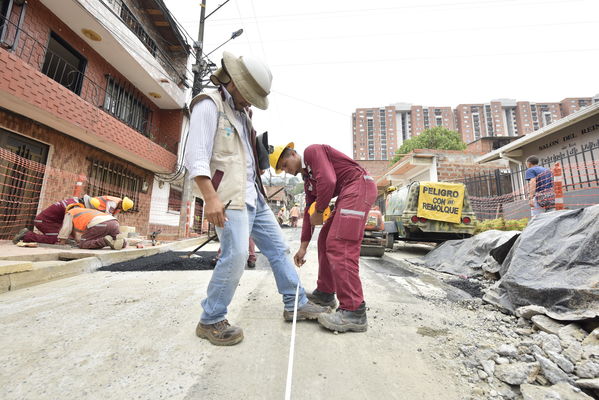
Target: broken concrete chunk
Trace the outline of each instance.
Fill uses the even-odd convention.
[[[540,332],[537,336],[540,342],[541,347],[546,353],[550,351],[550,352],[561,353],[562,349],[560,341],[557,335],[545,333],[546,332]]]
[[[583,344],[582,349],[582,358],[585,359],[599,358],[599,344],[595,345]]]
[[[477,348],[476,346],[472,345],[463,345],[459,347],[460,351],[465,355],[463,356],[469,357],[473,355],[476,352]]]
[[[564,325],[544,315],[535,315],[530,318],[534,324],[539,330],[552,334],[557,335],[559,331]]]
[[[542,374],[547,378],[547,380],[553,384],[556,384],[560,382],[569,382],[570,380],[567,374],[563,371],[554,363],[550,360],[538,354],[534,354],[541,367]]]
[[[517,356],[518,352],[518,351],[515,346],[507,344],[503,344],[498,348],[497,353],[501,356],[509,357],[513,358]]]
[[[556,364],[564,371],[568,373],[572,373],[574,370],[574,364],[561,354],[553,352],[554,351],[548,351],[546,352],[550,359]]]
[[[562,354],[569,360],[573,363],[575,364],[582,359],[582,346],[581,344],[577,342],[572,342],[574,343],[569,343],[569,346],[565,349],[563,350]]]
[[[592,400],[592,397],[585,394],[575,387],[567,383],[563,382],[549,387],[539,386],[528,384],[523,384],[520,388],[524,400],[546,400],[550,399],[569,400]]]
[[[576,323],[572,323],[565,326],[558,331],[558,335],[560,339],[565,341],[569,341],[569,339],[574,339],[578,341],[578,342],[582,342],[589,334]]]
[[[590,379],[595,378],[599,378],[599,362],[594,360],[586,360],[576,365],[576,369],[575,373],[578,377],[583,378],[588,378]]]
[[[599,328],[595,328],[583,341],[583,345],[599,345]]]
[[[482,361],[481,364],[485,373],[489,376],[493,376],[495,368],[495,362],[491,360],[484,360],[486,361]]]
[[[488,374],[486,372],[482,370],[478,370],[477,372],[478,376],[481,380],[485,380],[488,376]]]
[[[582,379],[578,380],[575,382],[578,387],[583,388],[598,390],[599,390],[599,378],[594,378],[596,379]]]
[[[532,383],[536,378],[540,369],[539,363],[529,363],[515,362],[517,363],[498,365],[495,368],[494,375],[500,380],[511,385],[520,385],[524,383]]]
[[[525,306],[517,308],[515,312],[516,316],[524,318],[529,319],[536,315],[544,315],[547,311],[544,307],[536,305],[527,305],[529,306]]]

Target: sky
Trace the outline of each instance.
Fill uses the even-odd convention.
[[[278,0],[231,0],[205,21],[204,50],[209,53],[228,39],[234,31],[242,28],[244,33],[208,56],[219,66],[222,51],[259,58],[269,66],[274,75],[268,111],[254,110],[254,124],[258,132],[268,131],[271,145],[286,144],[292,140],[300,151],[314,143],[328,144],[352,156],[351,114],[356,108],[384,106],[400,102],[428,106],[454,106],[471,103],[486,103],[493,99],[506,98],[539,102],[557,102],[566,97],[591,97],[599,92],[597,69],[599,65],[599,0],[319,0],[290,1]],[[165,0],[167,7],[190,35],[197,39],[201,0]],[[207,0],[207,15],[226,0]]]

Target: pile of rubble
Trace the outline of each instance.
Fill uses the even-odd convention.
[[[599,394],[599,330],[597,326],[590,334],[577,323],[563,324],[537,312],[540,311],[534,306],[518,308],[516,316],[502,315],[495,318],[488,316],[487,330],[494,331],[504,339],[504,343],[494,346],[467,343],[459,346],[463,367],[461,373],[470,383],[475,384],[472,394],[474,398],[541,400],[546,399],[577,400],[598,398]]]

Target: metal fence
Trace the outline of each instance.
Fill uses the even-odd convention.
[[[500,216],[509,217],[516,216],[515,206],[511,203],[521,202],[528,198],[528,187],[525,178],[526,166],[522,165],[515,170],[499,169],[492,172],[478,174],[464,178],[463,182],[467,188],[471,204],[479,219],[492,219]],[[582,150],[577,148],[572,148],[546,158],[541,158],[539,165],[553,170],[558,164],[561,171],[562,183],[566,208],[578,208],[598,204],[599,198],[596,193],[599,188],[599,141],[584,146]],[[528,202],[523,203],[526,208]],[[524,215],[516,214],[521,217]]]

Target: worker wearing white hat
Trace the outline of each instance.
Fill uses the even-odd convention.
[[[285,320],[292,320],[296,289],[299,280],[281,231],[265,199],[266,195],[260,179],[260,171],[257,165],[256,136],[248,112],[249,105],[265,110],[268,106],[268,96],[273,78],[268,67],[260,61],[249,57],[237,57],[224,51],[221,67],[211,77],[211,81],[218,86],[218,90],[196,96],[190,104],[191,116],[190,131],[184,159],[185,166],[199,188],[204,201],[204,214],[208,221],[215,225],[221,244],[222,254],[217,263],[207,290],[207,297],[201,301],[203,311],[195,333],[216,345],[233,345],[243,340],[243,332],[241,328],[230,325],[226,319],[227,310],[244,269],[248,255],[247,245],[250,235],[270,263],[279,292],[283,296]],[[331,312],[328,307],[318,306],[308,301],[304,290],[300,284],[297,319],[317,319],[322,312]]]

